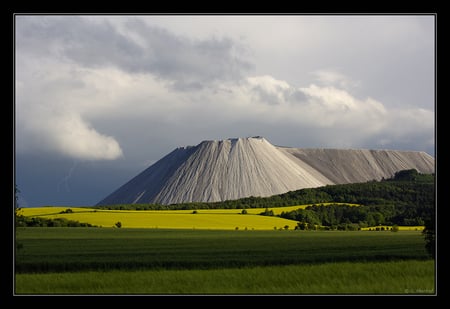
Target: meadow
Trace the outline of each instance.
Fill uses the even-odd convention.
[[[417,231],[386,232],[357,231],[353,232],[274,230],[267,231],[251,230],[226,231],[214,230],[79,228],[17,228],[16,241],[22,245],[16,252],[15,271],[15,286],[17,294],[95,294],[100,293],[143,294],[266,293],[287,294],[379,293],[383,294],[398,293],[434,293],[434,261],[429,259],[424,248],[423,236]]]
[[[261,266],[241,268],[226,268],[206,270],[148,270],[134,271],[114,270],[105,272],[99,271],[89,271],[60,273],[20,274],[16,276],[16,292],[27,294],[79,294],[86,295],[90,294],[143,295],[153,294],[160,295],[206,295],[210,294],[219,295],[262,294],[289,295],[337,295],[379,294],[386,295],[425,295],[434,294],[434,262],[430,260],[424,261],[411,260],[411,261],[373,262],[345,262],[318,264],[274,266]]]

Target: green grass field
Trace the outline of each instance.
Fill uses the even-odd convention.
[[[383,232],[357,231],[353,232],[273,230],[269,231],[247,230],[230,231],[208,230],[190,230],[83,228],[17,228],[16,240],[20,247],[16,252],[16,293],[27,294],[105,294],[209,294],[271,293],[280,294],[332,294],[336,293],[353,294],[363,293],[400,294],[434,293],[434,262],[428,258],[424,248],[423,237],[419,231]]]
[[[348,261],[367,261],[413,259],[423,259],[427,257],[421,232],[407,231],[397,233],[361,231],[354,232],[300,231],[228,231],[137,229],[67,228],[18,228],[16,233],[18,242],[23,246],[16,254],[16,272],[39,272],[85,270],[135,269],[148,268],[174,268],[183,269],[278,265]]]
[[[433,294],[435,290],[434,283],[434,261],[423,261],[411,260],[409,261],[374,262],[346,262],[319,264],[232,268],[226,268],[206,270],[158,270],[126,271],[114,270],[105,272],[99,271],[90,271],[63,273],[29,274],[17,274],[16,279],[16,293],[29,294],[163,294],[320,294]]]

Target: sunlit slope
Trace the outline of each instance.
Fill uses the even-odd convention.
[[[19,214],[29,217],[40,217],[53,219],[62,218],[104,227],[114,227],[117,222],[121,222],[122,228],[169,228],[192,229],[216,229],[220,230],[239,229],[269,230],[283,228],[287,225],[291,230],[297,225],[296,221],[281,218],[272,216],[265,216],[257,215],[265,209],[251,209],[247,210],[247,214],[242,214],[242,210],[236,209],[199,210],[195,213],[191,210],[157,211],[113,210],[101,210],[90,208],[45,207],[38,208],[23,208]],[[288,211],[293,207],[283,207]]]

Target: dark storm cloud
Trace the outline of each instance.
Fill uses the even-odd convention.
[[[251,64],[240,54],[242,47],[229,38],[218,38],[214,37],[202,40],[196,40],[177,36],[164,29],[147,25],[143,21],[131,19],[123,24],[122,30],[105,20],[94,22],[88,19],[75,16],[64,17],[52,16],[43,17],[19,16],[17,22],[16,42],[19,52],[29,52],[35,56],[52,57],[59,57],[63,60],[69,60],[86,67],[95,68],[109,66],[116,67],[128,73],[150,73],[160,78],[168,81],[171,86],[178,90],[200,89],[212,82],[234,80],[241,78],[243,72],[251,68]]]

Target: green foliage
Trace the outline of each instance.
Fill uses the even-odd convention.
[[[248,213],[246,209],[243,209],[241,212],[241,214],[247,214]]]
[[[122,227],[122,223],[119,221],[115,223],[115,227],[120,228]]]
[[[425,240],[425,248],[428,254],[433,258],[435,258],[436,241],[435,236],[435,221],[431,218],[427,218],[425,221],[425,230],[424,228],[423,233]]]
[[[415,181],[417,178],[419,174],[417,170],[415,169],[410,169],[408,170],[403,170],[396,172],[393,178],[394,180],[405,181]]]
[[[38,217],[32,217],[32,218],[21,216],[16,216],[16,227],[97,227],[88,223],[83,223],[76,221],[66,219],[62,218],[51,219]]]
[[[405,173],[396,174],[401,181],[394,178],[383,181],[340,185],[327,186],[310,190],[324,191],[330,198],[329,202],[346,202],[351,201],[363,206],[355,207],[340,205],[331,205],[324,207],[319,205],[315,205],[305,208],[314,212],[323,226],[334,227],[345,224],[357,224],[361,227],[383,225],[397,225],[410,226],[423,225],[425,218],[434,217],[435,198],[434,193],[434,175],[425,175],[409,171]],[[283,213],[280,217],[301,221],[305,220],[300,214],[300,210],[288,213]],[[303,190],[288,193],[292,196],[297,192],[302,192]]]
[[[61,214],[72,213],[73,213],[73,210],[69,208],[60,212]]]
[[[267,207],[264,212],[260,213],[260,215],[267,216],[274,216],[274,214],[273,210],[269,210]]]
[[[403,207],[396,208],[383,205],[360,206],[356,207],[343,204],[330,204],[325,206],[321,205],[315,205],[289,212],[281,212],[280,217],[312,224],[347,230],[354,230],[355,224],[360,228],[369,226],[388,225],[395,225],[414,226],[423,224],[422,216],[426,216],[428,212],[415,211],[411,213],[405,212]],[[408,218],[409,215],[414,218]]]

